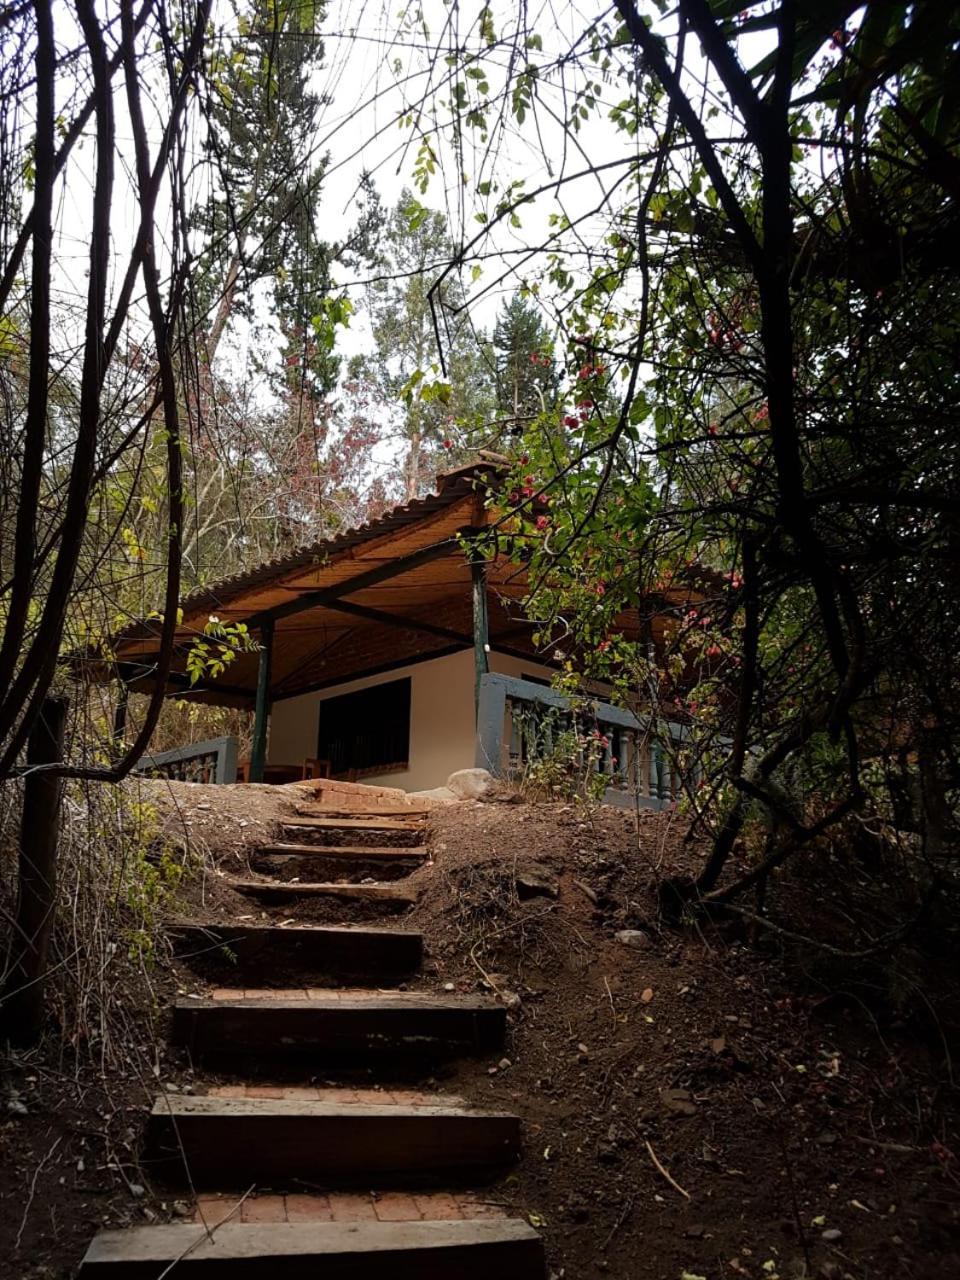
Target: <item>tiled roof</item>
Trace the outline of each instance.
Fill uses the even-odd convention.
[[[425,518],[475,491],[482,480],[494,478],[499,468],[490,462],[476,462],[437,475],[435,481],[436,491],[396,507],[373,520],[345,531],[333,537],[316,541],[209,585],[195,589],[183,597],[181,603],[185,612],[198,609],[222,607],[239,594],[296,571],[324,562],[363,543]]]

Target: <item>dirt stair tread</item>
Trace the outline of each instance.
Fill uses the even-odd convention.
[[[224,1224],[211,1235],[201,1224],[174,1224],[101,1231],[93,1240],[81,1265],[82,1280],[117,1274],[127,1280],[153,1280],[162,1264],[177,1261],[178,1272],[207,1274],[206,1268],[219,1263],[233,1277],[267,1277],[279,1263],[290,1280],[317,1275],[319,1265],[326,1280],[361,1280],[368,1276],[388,1274],[396,1280],[438,1280],[456,1274],[464,1280],[480,1280],[495,1266],[502,1280],[530,1280],[543,1273],[542,1244],[533,1228],[519,1219],[435,1220],[413,1222],[333,1222]]]

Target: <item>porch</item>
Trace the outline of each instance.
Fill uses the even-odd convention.
[[[538,652],[521,605],[527,586],[524,564],[498,551],[490,500],[500,473],[489,464],[476,464],[438,477],[436,493],[409,503],[367,524],[184,597],[173,665],[165,684],[171,696],[253,710],[250,759],[237,761],[235,747],[204,744],[144,758],[142,769],[184,778],[289,782],[305,777],[334,777],[415,791],[442,785],[450,773],[484,760],[484,766],[506,777],[517,762],[493,762],[492,707],[498,698],[505,714],[518,707],[554,707],[551,657]],[[135,622],[114,638],[110,672],[127,691],[150,692],[157,678],[158,623],[147,619]],[[211,638],[204,631],[213,616],[225,624],[244,623],[256,643],[235,655],[218,676],[189,670],[194,646]],[[660,800],[675,790],[660,764],[633,764],[629,767],[638,778],[645,769],[644,800]],[[617,709],[598,702],[604,718],[625,741],[647,734],[638,720],[619,722]],[[633,609],[616,620],[621,632],[639,639],[640,619]],[[663,615],[653,618],[652,642],[662,640]],[[504,718],[501,743],[517,736]],[[478,536],[487,535],[482,555],[477,549]]]

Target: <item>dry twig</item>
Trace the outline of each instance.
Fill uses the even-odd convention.
[[[658,1159],[649,1141],[645,1140],[646,1148],[655,1167],[665,1180],[678,1192],[687,1199],[690,1200],[691,1196],[684,1188],[680,1186]]]

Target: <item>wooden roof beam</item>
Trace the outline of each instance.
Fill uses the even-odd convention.
[[[463,632],[459,632],[445,627],[342,600],[337,600],[326,606],[331,610],[382,624],[419,632],[469,645],[473,643],[472,637]]]
[[[258,627],[270,617],[275,621],[318,607],[331,607],[340,599],[404,574],[458,550],[461,538],[470,538],[482,533],[484,529],[474,526],[466,526],[456,531],[455,535],[405,556],[393,559],[333,586],[315,591],[307,591],[296,599],[252,615],[248,620],[249,627]]]

